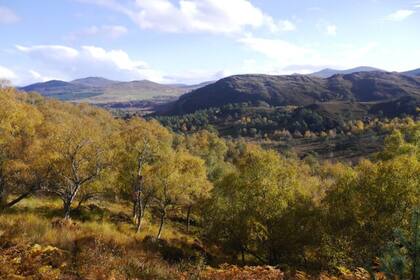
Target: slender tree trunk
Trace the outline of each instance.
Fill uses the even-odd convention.
[[[83,203],[85,203],[89,200],[94,198],[96,196],[93,194],[87,194],[85,195],[80,199],[76,208],[76,209],[80,209]]]
[[[18,203],[22,200],[28,197],[38,190],[37,189],[36,187],[33,187],[28,191],[20,195],[11,201],[9,202],[7,202],[7,194],[5,190],[4,185],[2,185],[2,181],[0,178],[0,210],[2,210],[13,207],[14,205]]]
[[[142,196],[143,179],[142,174],[142,169],[143,165],[144,157],[141,155],[138,160],[138,166],[136,178],[136,181],[133,186],[133,220],[135,221],[136,227],[136,233],[140,232],[141,228],[142,222],[144,215],[145,206],[143,205]]]
[[[1,175],[1,169],[0,171],[0,210],[3,209],[6,203],[7,197],[6,190],[4,182],[4,180]]]
[[[64,219],[70,219],[71,203],[69,200],[65,200],[67,201],[64,201]]]
[[[143,218],[142,215],[138,215],[136,225],[137,223],[136,229],[136,233],[139,233],[141,231]]]
[[[4,210],[6,208],[10,208],[14,206],[14,205],[18,203],[22,200],[30,196],[30,195],[34,192],[30,191],[28,192],[27,192],[23,194],[22,194],[13,200],[7,203],[3,206]]]
[[[190,226],[190,218],[192,207],[193,206],[189,205],[187,211],[187,233],[189,232]]]
[[[132,216],[133,221],[136,221],[137,219],[137,202],[134,198],[133,200],[133,203]]]
[[[70,219],[71,206],[81,186],[82,185],[76,185],[74,188],[73,192],[69,194],[65,197],[63,201],[64,203],[63,207],[64,213],[64,218],[66,219]]]
[[[166,214],[166,211],[164,211],[161,216],[160,219],[160,224],[158,233],[157,238],[158,239],[162,238],[161,237],[163,227]]]
[[[143,211],[145,210],[141,208],[143,207],[139,207],[140,211],[141,212],[137,214],[137,218],[136,222],[137,226],[136,231],[138,234],[141,230],[142,224],[145,212]]]

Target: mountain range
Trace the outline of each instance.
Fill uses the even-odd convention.
[[[343,102],[366,103],[374,103],[389,102],[405,98],[420,100],[420,77],[413,77],[394,72],[372,71],[374,72],[360,72],[349,74],[337,74],[327,78],[323,78],[307,75],[272,76],[268,75],[241,75],[233,76],[222,79],[217,82],[195,90],[182,96],[176,101],[165,108],[161,109],[162,114],[180,115],[194,112],[198,110],[238,103],[249,103],[256,104],[263,103],[273,106],[297,106],[302,107],[320,103]]]
[[[36,91],[44,96],[58,99],[66,101],[80,102],[84,102],[96,104],[100,104],[114,102],[127,102],[135,100],[144,100],[151,99],[162,96],[168,96],[177,97],[183,94],[208,84],[204,83],[196,85],[172,84],[161,84],[146,80],[126,82],[115,81],[97,77],[87,77],[89,78],[78,79],[68,82],[55,80],[34,84],[19,88],[22,90],[28,92]]]
[[[362,66],[358,67],[344,70],[340,70],[327,68],[314,73],[310,74],[312,76],[324,78],[328,78],[334,75],[340,74],[344,75],[346,74],[350,74],[358,72],[365,72],[380,71],[384,71],[382,70],[377,68],[365,66]]]
[[[274,76],[262,75],[246,75],[229,77],[216,82],[206,82],[196,85],[174,84],[161,84],[146,80],[124,82],[111,80],[99,77],[91,77],[79,79],[68,82],[56,80],[32,84],[19,89],[28,92],[35,91],[45,96],[67,101],[92,103],[93,104],[124,103],[136,101],[149,100],[162,97],[175,99],[187,93],[203,88],[198,93],[208,95],[206,103],[215,105],[222,103],[220,99],[224,100],[223,96],[232,91],[245,92],[267,97],[262,100],[270,99],[274,104],[287,103],[309,103],[322,101],[323,98],[330,99],[330,95],[334,95],[335,91],[342,92],[339,87],[346,88],[349,81],[344,79],[342,83],[338,81],[341,77],[357,73],[375,73],[379,77],[381,72],[389,77],[402,76],[416,77],[420,75],[420,69],[399,73],[388,73],[376,68],[363,66],[345,70],[326,69],[307,75]],[[233,101],[242,99],[241,95],[232,94]],[[193,99],[197,92],[192,95],[188,95],[187,100]],[[327,86],[323,79],[331,79]],[[217,97],[209,92],[218,92]],[[181,98],[180,103],[185,102],[186,98]],[[334,83],[339,88],[334,88]],[[197,108],[203,106],[197,104]],[[273,94],[277,90],[278,94]],[[273,95],[268,98],[267,95]]]

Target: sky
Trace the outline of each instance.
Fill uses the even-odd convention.
[[[402,71],[420,68],[420,0],[286,0],[0,0],[0,79],[7,79],[17,86],[54,79],[69,81],[81,77],[96,76],[123,81],[149,79],[156,82],[193,84],[217,79],[234,74],[256,73],[273,74],[311,73],[326,68],[344,69],[359,66],[371,66],[390,71]]]

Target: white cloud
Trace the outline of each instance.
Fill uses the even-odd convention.
[[[369,42],[363,46],[345,45],[347,46],[333,46],[334,52],[330,52],[321,48],[314,49],[314,48],[302,46],[280,39],[271,39],[256,37],[249,35],[240,39],[239,42],[248,48],[266,57],[267,61],[261,60],[257,63],[253,63],[254,60],[247,61],[243,66],[244,72],[275,74],[307,73],[314,72],[314,70],[330,67],[333,68],[347,68],[364,65],[366,61],[366,56],[372,52],[379,45],[373,42]]]
[[[16,79],[16,74],[10,69],[0,65],[0,79],[12,80]]]
[[[63,62],[66,61],[73,60],[79,56],[79,51],[75,49],[66,46],[56,45],[37,45],[28,47],[17,45],[16,49],[23,53],[26,53],[36,58],[47,60],[51,61],[51,60]]]
[[[169,75],[164,77],[169,81],[176,83],[180,82],[188,84],[196,84],[200,83],[204,81],[215,81],[228,76],[232,75],[232,72],[231,72],[227,70],[213,71],[209,70],[188,70],[175,75]]]
[[[35,46],[16,46],[17,50],[24,54],[26,54],[31,58],[34,65],[38,68],[42,68],[46,76],[40,74],[36,71],[31,72],[31,76],[32,80],[38,80],[44,77],[59,77],[62,79],[70,79],[89,76],[101,76],[114,79],[127,80],[147,79],[159,82],[164,81],[163,75],[150,67],[145,62],[131,58],[127,53],[122,50],[106,50],[102,48],[94,46],[83,46],[77,49],[65,46],[55,45],[39,45]]]
[[[270,18],[267,18],[266,21],[267,21],[267,25],[270,31],[274,33],[281,32],[279,31],[285,32],[292,31],[296,30],[296,27],[294,23],[288,20],[280,20],[276,22]]]
[[[33,70],[29,70],[28,73],[29,73],[29,77],[26,77],[26,79],[32,82],[45,82],[51,80],[56,80],[60,78],[50,76],[46,76],[37,71]]]
[[[387,20],[394,21],[402,21],[404,20],[415,13],[413,10],[398,10],[393,13],[389,14],[386,18]]]
[[[12,10],[6,7],[2,6],[0,6],[0,24],[10,24],[18,22],[20,19]]]
[[[291,64],[297,64],[304,63],[310,57],[312,61],[316,56],[316,52],[308,48],[302,47],[286,41],[279,39],[271,39],[255,37],[251,35],[248,35],[238,40],[243,44],[249,48],[269,58],[274,60],[284,66]]]
[[[137,0],[136,4],[139,9],[131,15],[136,22],[142,29],[155,29],[168,32],[192,32],[201,31],[215,33],[230,33],[242,31],[244,27],[251,27],[256,28],[264,25],[267,18],[262,11],[255,7],[250,2],[243,0],[232,0],[228,1],[208,0],[197,1],[187,0],[183,0],[179,1],[179,7],[175,6],[168,0]]]
[[[325,20],[321,19],[323,20],[319,20],[316,24],[316,28],[322,33],[329,36],[334,36],[338,33],[337,32],[338,27],[334,24]]]
[[[66,39],[75,40],[80,37],[84,37],[99,36],[108,38],[112,39],[116,39],[124,35],[128,32],[127,28],[125,26],[117,25],[109,25],[95,26],[95,25],[83,29],[79,31],[71,33]]]
[[[149,29],[172,33],[191,32],[225,33],[225,34],[242,32],[247,29],[263,28],[267,28],[271,31],[290,31],[295,29],[294,23],[287,21],[276,20],[271,17],[255,6],[249,0],[180,0],[175,4],[169,0],[139,0],[131,1],[127,4],[123,5],[113,0],[78,0],[80,1],[104,6],[127,15],[142,29]]]
[[[326,34],[328,35],[335,36],[337,33],[337,26],[332,24],[331,25],[327,25],[326,28]]]

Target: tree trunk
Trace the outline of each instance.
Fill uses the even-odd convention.
[[[142,186],[143,182],[142,171],[143,161],[144,159],[141,155],[138,160],[138,165],[136,181],[133,186],[133,218],[134,222],[136,225],[136,233],[140,232],[143,218],[144,214],[144,210],[142,202]]]
[[[71,206],[81,186],[82,185],[76,185],[72,193],[65,195],[67,196],[63,198],[64,205],[64,218],[66,219],[70,219]]]
[[[136,233],[139,233],[141,230],[143,218],[142,215],[138,215],[137,221],[136,225],[137,223],[136,229]]]
[[[22,200],[30,196],[30,195],[34,192],[30,191],[28,192],[27,192],[23,194],[22,194],[13,200],[7,203],[3,206],[4,209],[13,207],[14,205],[18,203]]]
[[[136,231],[138,234],[141,230],[144,214],[144,210],[141,210],[140,213],[137,214],[136,225],[137,225],[136,230]],[[142,208],[140,207],[139,207],[140,209]]]
[[[191,204],[189,207],[188,205],[187,214],[187,233],[189,233],[190,225],[190,217],[192,208]]]
[[[0,209],[3,209],[6,204],[7,197],[6,190],[3,178],[2,178],[0,174]]]
[[[133,207],[133,219],[136,226],[136,231],[137,233],[140,232],[143,219],[145,215],[145,212],[147,201],[143,201],[141,196],[139,195],[135,201]]]
[[[66,200],[65,202],[64,200],[64,219],[70,219],[71,204],[70,200]]]
[[[133,200],[133,203],[132,216],[133,221],[136,221],[137,219],[137,202],[134,198]]]
[[[158,239],[162,238],[161,237],[163,227],[166,214],[166,212],[163,212],[160,218],[160,224],[158,233],[157,238]]]
[[[81,208],[82,204],[88,201],[90,199],[86,197],[82,197],[79,201],[76,208],[78,210]]]

